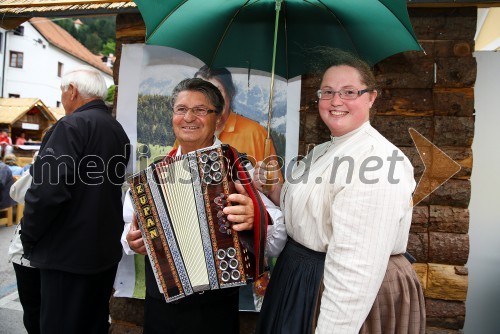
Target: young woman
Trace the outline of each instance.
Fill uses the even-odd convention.
[[[366,63],[345,52],[333,51],[331,65],[324,73],[317,95],[320,117],[331,132],[331,140],[318,146],[293,169],[291,179],[281,187],[277,186],[272,191],[271,198],[277,201],[281,193],[281,207],[284,212],[288,241],[278,260],[265,296],[257,332],[262,333],[399,333],[425,333],[424,297],[417,277],[409,261],[402,255],[406,249],[412,213],[411,197],[415,186],[412,166],[403,153],[369,124],[369,112],[378,95],[374,76]]]

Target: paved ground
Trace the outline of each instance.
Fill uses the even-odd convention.
[[[18,298],[15,274],[11,263],[8,263],[8,257],[7,253],[10,242],[16,226],[0,226],[0,334],[26,334],[22,321],[22,308]]]

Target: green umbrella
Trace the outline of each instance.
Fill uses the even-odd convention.
[[[372,65],[387,57],[400,52],[411,50],[422,50],[415,37],[407,12],[406,0],[180,0],[135,0],[146,25],[146,44],[163,45],[184,51],[198,58],[210,67],[234,67],[254,69],[271,72],[271,91],[268,120],[268,139],[270,130],[274,77],[275,73],[283,78],[288,79],[307,72],[307,49],[319,46],[330,46],[353,52]]]

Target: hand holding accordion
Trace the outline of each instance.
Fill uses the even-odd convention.
[[[268,216],[264,206],[254,186],[236,151],[228,145],[219,145],[195,151],[176,158],[167,157],[164,161],[154,164],[129,178],[132,197],[139,225],[159,288],[163,293],[167,302],[175,300],[199,291],[244,285],[247,281],[262,273]],[[235,192],[235,180],[241,181],[253,203],[253,219],[254,231],[235,233],[225,212],[235,211],[231,204],[227,197]],[[253,234],[253,245],[243,242],[241,236],[249,233]],[[254,254],[250,253],[249,248],[254,250]]]

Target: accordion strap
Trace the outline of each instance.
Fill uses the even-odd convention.
[[[173,149],[165,156],[163,160],[165,160],[169,157],[175,157],[177,153],[178,149],[179,148],[175,148]]]
[[[229,145],[229,150],[233,156],[235,162],[234,167],[238,178],[253,202],[254,210],[254,223],[253,227],[255,264],[256,264],[256,277],[258,277],[264,273],[264,254],[267,236],[267,229],[269,222],[269,218],[267,210],[257,190],[254,185],[251,177],[246,168],[243,166],[242,161],[245,161],[233,147]]]

